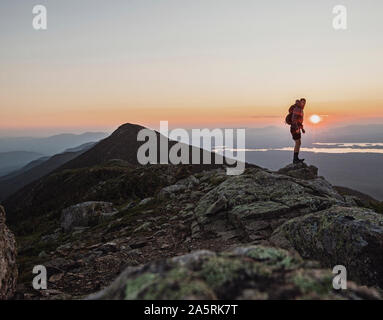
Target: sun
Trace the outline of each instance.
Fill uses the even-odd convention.
[[[315,115],[315,114],[310,117],[310,122],[314,124],[317,124],[322,121],[322,119],[319,115]]]

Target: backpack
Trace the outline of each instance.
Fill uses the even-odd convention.
[[[295,105],[292,105],[289,109],[289,114],[287,115],[285,119],[285,123],[288,125],[292,125],[292,121],[293,111],[295,107]]]

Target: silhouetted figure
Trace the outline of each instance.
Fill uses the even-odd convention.
[[[299,155],[301,144],[301,132],[305,133],[304,126],[303,128],[304,112],[304,108],[306,103],[306,99],[302,98],[302,99],[296,101],[295,105],[293,106],[292,107],[291,124],[290,131],[292,135],[292,137],[295,142],[294,154],[293,161],[294,164],[303,162],[305,160],[303,159],[299,159]]]

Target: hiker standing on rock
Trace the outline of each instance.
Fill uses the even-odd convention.
[[[303,98],[295,101],[297,102],[289,108],[289,114],[286,119],[286,123],[290,125],[290,130],[292,137],[295,142],[293,162],[294,164],[301,163],[305,160],[303,159],[299,159],[299,155],[301,144],[301,132],[305,133],[304,126],[303,128],[304,110],[303,112],[307,99]]]

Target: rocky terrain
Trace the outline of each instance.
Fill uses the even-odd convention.
[[[379,293],[375,290],[349,283],[348,290],[336,292],[329,285],[332,281],[333,275],[327,270],[320,269],[318,264],[311,262],[304,262],[301,258],[281,249],[259,246],[250,246],[248,247],[238,247],[232,250],[219,253],[204,250],[138,267],[128,267],[116,280],[112,285],[98,293],[88,297],[88,299],[148,299],[152,300],[163,299],[236,299],[243,300],[288,299],[380,299]]]
[[[0,206],[0,300],[5,299],[9,299],[13,297],[16,288],[17,276],[18,274],[16,262],[16,244],[14,236],[5,224],[5,214],[4,210],[2,206]]]
[[[17,235],[19,278],[15,299],[177,299],[190,298],[213,299],[381,299],[383,279],[382,264],[383,236],[383,219],[381,213],[375,212],[354,194],[340,193],[323,178],[318,175],[318,169],[304,164],[290,165],[276,172],[255,166],[249,166],[241,176],[227,176],[224,166],[158,165],[139,166],[129,162],[130,156],[118,160],[113,153],[116,143],[112,143],[111,159],[103,159],[98,163],[85,163],[94,150],[84,153],[79,160],[42,179],[5,201],[11,228]],[[39,291],[31,289],[32,267],[38,264],[46,265],[48,272],[48,289]],[[332,268],[338,264],[346,266],[348,273],[348,290],[336,291],[332,289]],[[103,139],[103,153],[109,150]]]
[[[18,289],[18,298],[79,299],[106,287],[122,272],[116,283],[106,290],[91,298],[234,298],[242,299],[325,298],[380,298],[379,292],[383,278],[380,271],[382,216],[370,209],[357,207],[352,197],[340,196],[325,179],[317,176],[317,168],[296,164],[275,172],[260,168],[249,168],[240,176],[227,176],[222,168],[197,173],[178,179],[172,176],[176,172],[169,172],[167,166],[155,168],[170,176],[158,183],[162,186],[151,193],[123,204],[88,201],[62,209],[57,219],[48,227],[18,238],[20,242],[20,267],[21,277]],[[338,264],[347,266],[350,279],[355,280],[358,285],[352,283],[349,291],[341,293],[332,290],[332,275],[329,269]],[[48,290],[38,292],[30,289],[31,267],[41,263],[47,267],[49,278]],[[368,285],[378,290],[368,289],[359,285]],[[140,175],[149,168],[137,169]]]

